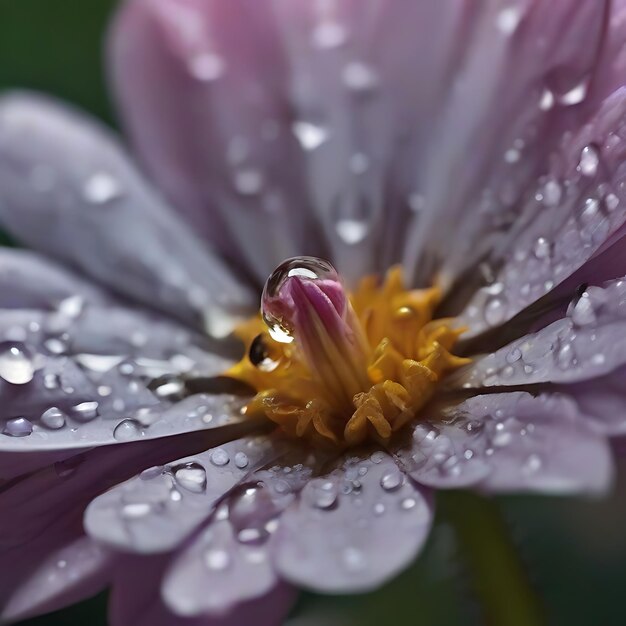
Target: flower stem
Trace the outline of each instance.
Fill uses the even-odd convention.
[[[540,603],[530,584],[524,568],[496,502],[472,493],[461,491],[439,492],[439,501],[444,516],[452,525],[458,541],[459,550],[471,577],[473,590],[481,605],[486,624],[497,626],[542,626],[546,623]]]

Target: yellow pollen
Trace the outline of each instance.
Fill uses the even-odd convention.
[[[331,337],[318,327],[320,358],[306,362],[296,342],[281,344],[272,338],[260,315],[239,326],[234,333],[245,343],[246,351],[242,359],[224,374],[252,386],[256,394],[243,410],[251,417],[265,416],[289,435],[343,448],[358,445],[370,440],[386,443],[407,424],[419,418],[418,413],[432,397],[439,382],[450,372],[471,362],[451,353],[458,338],[467,329],[455,327],[453,318],[432,319],[436,307],[442,298],[439,287],[419,290],[405,289],[401,267],[392,267],[380,285],[375,277],[367,276],[349,297],[354,313],[354,323],[360,339],[358,353],[343,354],[333,345]],[[365,363],[357,363],[356,354],[362,361],[365,353]]]

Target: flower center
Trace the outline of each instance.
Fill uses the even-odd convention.
[[[262,297],[261,314],[240,326],[235,333],[246,345],[246,355],[225,374],[250,385],[257,393],[245,409],[246,414],[255,417],[263,415],[280,426],[287,434],[344,447],[357,445],[371,439],[384,443],[411,421],[417,419],[419,410],[430,400],[439,381],[449,372],[468,363],[468,359],[455,356],[450,352],[464,328],[454,328],[452,319],[431,319],[441,296],[440,289],[406,290],[400,267],[391,268],[380,285],[375,277],[365,277],[352,295],[347,293],[335,269],[328,262],[312,257],[298,257],[282,263],[267,281]]]

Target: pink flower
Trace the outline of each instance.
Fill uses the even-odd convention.
[[[13,620],[55,609],[112,585],[110,619],[113,625],[279,624],[293,603],[295,585],[326,592],[357,592],[377,587],[413,561],[429,532],[435,489],[468,488],[490,493],[529,490],[552,493],[602,492],[611,486],[612,468],[609,437],[626,434],[622,378],[626,365],[625,143],[626,131],[626,15],[621,1],[583,0],[356,2],[128,0],[111,29],[109,56],[112,81],[130,138],[153,187],[132,164],[113,133],[72,109],[33,94],[7,94],[0,101],[0,225],[33,251],[0,249],[0,393],[0,533],[3,619]],[[320,276],[300,259],[297,272],[264,300],[264,312],[294,341],[276,354],[290,365],[280,380],[266,342],[235,365],[240,346],[227,335],[257,309],[265,280],[285,258],[306,255],[332,259]],[[410,285],[433,290],[406,291],[392,270],[384,291],[358,291],[358,280],[400,264]],[[398,341],[399,325],[390,306],[418,316],[413,343]],[[381,315],[381,334],[368,326],[369,315]],[[233,379],[253,385],[254,400]],[[268,359],[267,373],[250,370]]]

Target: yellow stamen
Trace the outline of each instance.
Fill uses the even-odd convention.
[[[246,414],[253,416],[263,415],[280,426],[289,435],[341,447],[358,445],[372,439],[384,443],[411,421],[419,419],[419,412],[432,397],[438,383],[450,372],[469,363],[469,359],[457,357],[451,351],[464,328],[455,327],[452,319],[431,319],[441,296],[440,289],[407,290],[404,285],[401,267],[393,267],[380,285],[374,277],[365,277],[350,298],[351,308],[347,313],[355,337],[354,350],[339,349],[317,315],[311,314],[311,331],[316,340],[314,353],[303,356],[297,341],[282,343],[273,340],[260,315],[239,326],[236,333],[246,346],[246,354],[225,375],[247,383],[258,392],[245,409]]]

